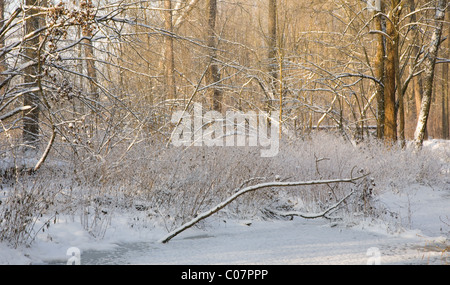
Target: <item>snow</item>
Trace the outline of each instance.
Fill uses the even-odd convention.
[[[144,229],[129,229],[124,221],[115,220],[102,240],[93,239],[76,223],[68,221],[61,221],[49,229],[49,233],[41,235],[31,248],[21,248],[14,250],[4,246],[0,247],[1,256],[0,260],[2,264],[64,264],[68,261],[67,249],[75,246],[81,250],[81,264],[257,264],[366,264],[369,258],[366,252],[371,248],[376,248],[380,251],[382,264],[440,264],[448,262],[448,253],[444,254],[438,251],[448,242],[448,233],[441,231],[439,223],[428,224],[425,231],[415,228],[391,234],[384,224],[369,223],[350,227],[338,224],[332,224],[324,220],[308,220],[297,218],[291,221],[254,221],[248,226],[249,222],[227,221],[211,218],[206,229],[190,229],[176,237],[167,244],[158,243],[158,239],[165,233],[162,229],[148,231]],[[419,214],[419,221],[423,220]],[[448,209],[446,214],[450,216]],[[415,221],[415,215],[411,218]]]
[[[361,219],[354,223],[351,219],[339,222],[322,219],[309,220],[296,217],[292,220],[239,220],[227,219],[214,215],[204,220],[200,227],[193,227],[181,233],[165,244],[158,242],[168,231],[161,226],[143,223],[130,228],[128,213],[116,211],[103,238],[94,238],[85,231],[77,218],[62,215],[44,232],[40,232],[30,247],[20,246],[14,249],[4,243],[0,243],[0,264],[65,264],[73,256],[68,254],[68,249],[74,247],[80,249],[80,264],[223,264],[279,264],[283,265],[298,264],[369,264],[375,260],[382,264],[448,264],[450,260],[449,256],[450,236],[450,174],[450,141],[433,140],[425,143],[425,147],[441,153],[445,163],[442,172],[445,181],[443,186],[412,183],[407,191],[397,191],[393,188],[381,193],[378,198],[380,204],[390,211],[384,217]],[[380,255],[373,255],[374,250]]]

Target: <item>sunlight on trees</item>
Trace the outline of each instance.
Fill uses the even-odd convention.
[[[388,149],[405,148],[410,141],[419,149],[427,138],[449,139],[450,128],[449,95],[449,6],[447,0],[392,0],[354,1],[332,0],[299,1],[293,0],[207,0],[31,0],[9,1],[0,0],[0,156],[14,160],[13,172],[35,173],[51,157],[72,162],[75,175],[86,175],[100,184],[111,176],[110,170],[120,167],[132,151],[145,145],[169,145],[174,129],[182,122],[170,120],[175,112],[190,112],[197,103],[216,114],[255,112],[267,114],[267,123],[278,126],[280,138],[292,141],[301,141],[320,131],[333,131],[354,145],[374,137]],[[30,165],[18,167],[17,157],[25,158]],[[211,123],[200,122],[201,128],[208,128]],[[106,163],[110,157],[114,157],[114,163]]]
[[[370,2],[320,1],[309,3],[289,0],[241,1],[146,1],[79,0],[75,1],[27,0],[13,4],[2,0],[1,61],[2,73],[0,111],[4,135],[7,131],[16,139],[13,146],[34,149],[36,153],[56,134],[55,146],[66,145],[76,154],[103,155],[118,143],[130,143],[136,136],[166,138],[171,131],[170,114],[177,109],[183,109],[189,100],[206,104],[216,111],[237,110],[279,110],[282,130],[293,136],[302,136],[316,129],[335,128],[349,139],[361,140],[372,135],[391,143],[413,139],[417,140],[414,129],[425,137],[448,137],[448,24],[443,17],[436,17],[436,9],[448,9],[448,4],[437,1],[374,1]],[[428,112],[427,104],[420,106],[428,97],[432,98]],[[425,113],[430,119],[427,124],[422,123]],[[443,42],[436,42],[437,30]],[[196,96],[189,97],[197,87]],[[437,70],[430,76],[430,68]],[[431,55],[436,60],[428,62]]]

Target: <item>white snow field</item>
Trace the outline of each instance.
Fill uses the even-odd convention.
[[[260,265],[329,264],[402,264],[417,264],[434,265],[449,264],[450,257],[450,157],[444,157],[447,163],[443,170],[445,185],[438,188],[431,185],[412,184],[408,191],[396,192],[394,188],[381,194],[377,199],[396,217],[391,219],[387,218],[352,221],[334,222],[324,219],[309,220],[297,217],[292,220],[240,220],[226,219],[213,215],[202,222],[201,227],[193,227],[181,233],[164,245],[157,241],[168,233],[162,226],[130,227],[126,213],[116,213],[102,239],[95,239],[84,230],[76,217],[60,215],[56,224],[51,225],[47,231],[39,233],[30,247],[20,246],[15,249],[4,243],[0,243],[0,264],[66,264],[76,258],[79,264],[158,264],[207,265],[214,264],[239,265],[256,264]],[[448,155],[450,148],[450,142],[435,140],[427,142],[425,146]]]

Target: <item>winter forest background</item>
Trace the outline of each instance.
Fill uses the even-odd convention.
[[[0,0],[0,240],[15,247],[32,243],[36,235],[56,223],[61,215],[72,215],[93,237],[102,237],[115,213],[125,210],[137,213],[141,220],[133,220],[129,224],[138,224],[146,219],[171,231],[248,186],[279,181],[264,191],[253,191],[230,203],[222,215],[241,218],[286,219],[284,212],[296,209],[330,218],[358,213],[362,216],[378,217],[388,213],[373,200],[377,191],[393,187],[402,188],[412,183],[434,184],[444,176],[437,161],[448,163],[450,149],[438,154],[421,148],[425,139],[450,140],[449,112],[450,10],[447,0],[363,1],[321,0],[309,1],[287,0],[228,1],[200,0]],[[175,126],[171,115],[177,111],[191,112],[195,101],[206,111],[266,112],[273,115],[280,127],[280,153],[275,157],[261,158],[257,147],[174,147],[169,141]],[[307,190],[279,192],[287,187],[283,182],[340,179],[352,179],[352,197],[346,183],[327,183],[297,187]]]

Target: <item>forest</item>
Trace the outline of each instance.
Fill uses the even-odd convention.
[[[76,216],[89,234],[99,238],[106,232],[114,211],[130,209],[165,228],[169,233],[199,217],[205,218],[222,209],[228,216],[282,219],[294,216],[292,201],[301,198],[305,218],[332,217],[332,213],[360,213],[364,216],[380,216],[382,211],[373,203],[375,190],[413,181],[434,181],[441,173],[435,162],[441,158],[422,149],[426,140],[450,140],[449,82],[450,46],[450,8],[447,0],[254,0],[0,0],[0,241],[16,246],[28,244],[65,214]],[[251,133],[251,114],[257,114],[261,126],[271,127],[270,137],[279,147],[273,157],[261,158],[260,147],[274,147],[247,137],[228,148],[225,137],[240,132]],[[201,115],[191,118],[195,129],[204,131],[199,144],[194,130],[182,129],[196,111]],[[239,120],[217,125],[228,114],[246,115],[239,124]],[[308,191],[289,191],[280,196],[279,189],[304,188]],[[209,144],[204,136],[209,131],[216,144]],[[131,225],[143,223],[134,218]]]

